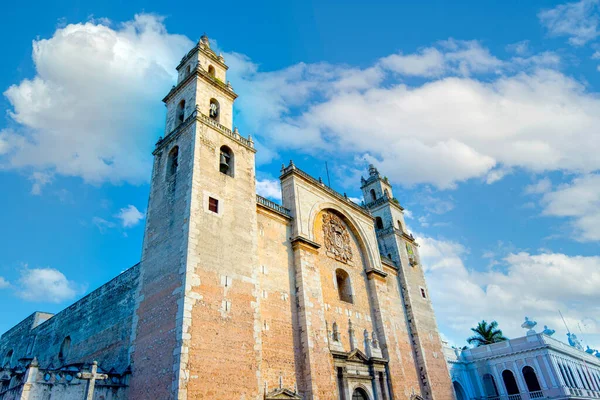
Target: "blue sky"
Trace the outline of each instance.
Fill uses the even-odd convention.
[[[407,222],[421,244],[421,255],[441,331],[453,344],[461,344],[479,319],[497,320],[510,337],[522,334],[520,324],[526,315],[564,335],[559,308],[569,324],[591,347],[600,347],[600,258],[597,251],[600,238],[600,160],[599,1],[586,0],[572,3],[541,1],[465,2],[343,2],[313,1],[172,6],[164,2],[38,2],[4,7],[0,20],[3,61],[0,65],[0,106],[5,112],[0,123],[0,185],[3,189],[0,216],[0,300],[5,305],[0,330],[4,331],[37,309],[54,313],[139,261],[153,145],[163,132],[164,110],[161,100],[175,81],[174,66],[205,31],[231,67],[228,77],[238,94],[234,124],[257,141],[258,191],[277,200],[279,167],[291,159],[314,176],[325,176],[325,160],[330,166],[333,188],[358,199],[360,178],[370,161],[394,182],[396,196],[408,211]]]

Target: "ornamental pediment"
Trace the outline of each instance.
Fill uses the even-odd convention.
[[[358,349],[354,350],[348,354],[348,356],[347,360],[350,361],[360,362],[363,363],[368,362],[369,358],[362,352]]]
[[[288,389],[283,388],[279,388],[271,392],[265,396],[265,400],[279,400],[283,399],[292,400],[302,400],[302,397]]]

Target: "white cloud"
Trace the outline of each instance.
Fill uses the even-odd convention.
[[[92,223],[99,229],[100,233],[104,234],[108,229],[116,227],[115,223],[109,221],[105,219],[98,217],[93,217],[92,219]]]
[[[86,182],[99,183],[106,181],[140,183],[148,179],[151,162],[151,147],[155,139],[157,128],[162,125],[164,112],[159,100],[166,94],[174,81],[175,67],[180,59],[192,46],[192,42],[184,36],[167,34],[161,17],[141,13],[115,30],[103,24],[104,20],[69,25],[57,30],[50,39],[34,40],[33,45],[33,59],[37,75],[8,88],[4,94],[12,105],[11,117],[21,125],[15,130],[0,131],[0,164],[7,168],[30,168],[41,174],[53,172],[63,175],[82,177]],[[33,193],[42,188],[34,185]]]
[[[485,178],[485,182],[488,184],[492,184],[500,180],[512,172],[512,168],[499,167],[501,168],[496,168],[488,172],[488,173]]]
[[[262,179],[264,180],[256,180],[256,189],[258,194],[264,197],[274,200],[281,200],[282,197],[281,192],[280,181],[278,180]]]
[[[575,236],[578,240],[585,241],[596,241],[600,240],[600,175],[596,174],[590,174],[576,178],[569,184],[560,187],[553,191],[545,193],[542,199],[542,205],[544,206],[543,215],[569,218]]]
[[[348,197],[348,199],[354,203],[359,205],[363,203],[363,199],[362,198],[354,197]]]
[[[256,136],[258,163],[273,160],[281,149],[296,149],[305,153],[335,152],[339,158],[358,156],[379,166],[394,182],[409,185],[429,182],[442,189],[454,188],[459,182],[478,177],[494,183],[515,167],[537,172],[556,170],[590,172],[600,168],[600,135],[596,128],[600,123],[600,99],[580,82],[556,70],[557,55],[550,53],[500,60],[478,42],[449,39],[413,54],[399,53],[384,57],[365,69],[329,64],[296,64],[280,70],[264,72],[247,56],[237,53],[226,53],[230,79],[239,94],[237,123]],[[158,101],[174,81],[174,66],[193,44],[188,38],[167,33],[160,17],[140,15],[116,29],[95,23],[73,24],[57,30],[51,39],[34,41],[35,78],[10,87],[5,93],[14,108],[10,114],[21,127],[0,132],[0,168],[27,168],[38,173],[79,176],[92,184],[106,181],[139,183],[148,179],[153,135],[164,124],[162,107]],[[428,78],[411,86],[403,80],[412,76]]]
[[[128,228],[136,226],[145,216],[145,214],[139,211],[136,207],[132,205],[128,205],[127,207],[121,208],[119,212],[116,217],[121,220],[121,223],[124,228]]]
[[[0,289],[7,288],[11,285],[10,284],[5,278],[1,277],[0,278]]]
[[[569,43],[576,46],[581,46],[588,42],[597,38],[599,34],[598,29],[598,25],[600,21],[600,16],[598,10],[599,0],[580,0],[582,1],[568,3],[559,5],[554,8],[546,10],[540,12],[538,16],[541,22],[548,30],[551,36],[565,36],[569,37]]]
[[[21,272],[21,276],[18,281],[17,294],[25,300],[39,302],[51,302],[58,303],[72,299],[85,291],[85,287],[67,279],[65,275],[56,269],[50,268],[29,269],[27,268]]]
[[[524,40],[506,46],[506,50],[509,51],[516,53],[516,54],[521,56],[525,55],[529,53],[529,47],[530,43],[529,40]]]
[[[53,177],[53,173],[38,171],[34,171],[30,178],[33,183],[31,191],[31,194],[36,195],[41,195],[43,187],[48,184],[52,182]]]
[[[542,194],[547,192],[551,190],[552,186],[552,183],[550,179],[546,177],[540,180],[533,184],[526,186],[525,190],[525,194]]]
[[[239,117],[250,129],[258,131],[258,141],[269,144],[270,160],[281,147],[316,153],[331,152],[339,156],[360,154],[368,162],[374,163],[395,182],[407,185],[430,183],[445,189],[472,178],[484,178],[489,184],[498,180],[517,167],[536,172],[559,170],[587,172],[600,168],[600,134],[595,127],[600,124],[600,99],[583,84],[555,69],[558,58],[554,54],[546,53],[504,61],[497,59],[475,42],[448,41],[412,55],[404,54],[385,57],[366,70],[381,69],[386,80],[370,79],[370,86],[353,90],[337,89],[344,68],[323,64],[301,64],[273,72],[262,72],[249,58],[230,54],[226,60],[233,61],[231,80],[239,93]],[[427,81],[412,86],[404,83],[398,74],[425,76]],[[478,78],[478,74],[486,74],[486,78]],[[441,61],[432,54],[441,54]]]
[[[451,73],[467,76],[473,73],[493,72],[502,66],[503,62],[495,57],[477,41],[459,41],[451,39],[439,43],[441,48],[422,48],[419,53],[406,55],[401,53],[388,56],[380,60],[381,67],[406,76],[437,77]]]
[[[565,332],[557,310],[561,310],[573,330],[581,321],[586,321],[584,336],[591,344],[600,345],[600,322],[597,318],[600,308],[600,295],[597,290],[600,280],[600,257],[569,256],[555,253],[530,254],[525,252],[509,253],[504,256],[501,263],[502,269],[497,266],[486,272],[477,271],[465,265],[464,261],[468,256],[468,250],[459,243],[424,237],[421,241],[421,257],[436,314],[443,331],[457,343],[462,343],[469,335],[469,329],[482,319],[498,321],[505,334],[511,337],[523,336],[526,332],[519,327],[525,316],[535,319],[540,327],[546,324],[557,331],[557,337],[563,339]]]

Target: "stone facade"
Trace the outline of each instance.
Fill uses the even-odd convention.
[[[359,206],[291,164],[281,170],[282,206],[256,195],[254,143],[233,128],[233,103],[237,96],[226,80],[227,67],[223,58],[212,51],[205,36],[180,62],[178,83],[164,99],[167,110],[165,135],[156,145],[141,263],[56,316],[36,313],[2,336],[0,350],[6,356],[1,377],[5,383],[0,400],[17,399],[263,399],[421,399],[434,400],[453,399],[453,393],[414,238],[406,233],[402,210],[387,181],[373,166],[362,183],[366,205]]]

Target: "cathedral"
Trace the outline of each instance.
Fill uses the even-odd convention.
[[[156,143],[141,261],[69,307],[54,315],[37,311],[3,334],[0,340],[0,400],[26,399],[147,400],[187,399],[250,400],[298,399],[311,400],[450,400],[455,398],[419,255],[418,242],[407,232],[402,209],[388,180],[372,165],[360,183],[365,202],[360,206],[303,171],[292,162],[281,168],[282,205],[257,195],[255,179],[255,148],[252,138],[243,136],[233,125],[233,104],[237,96],[228,81],[226,60],[212,50],[205,35],[177,65],[178,81],[163,100],[167,109],[165,133]]]

